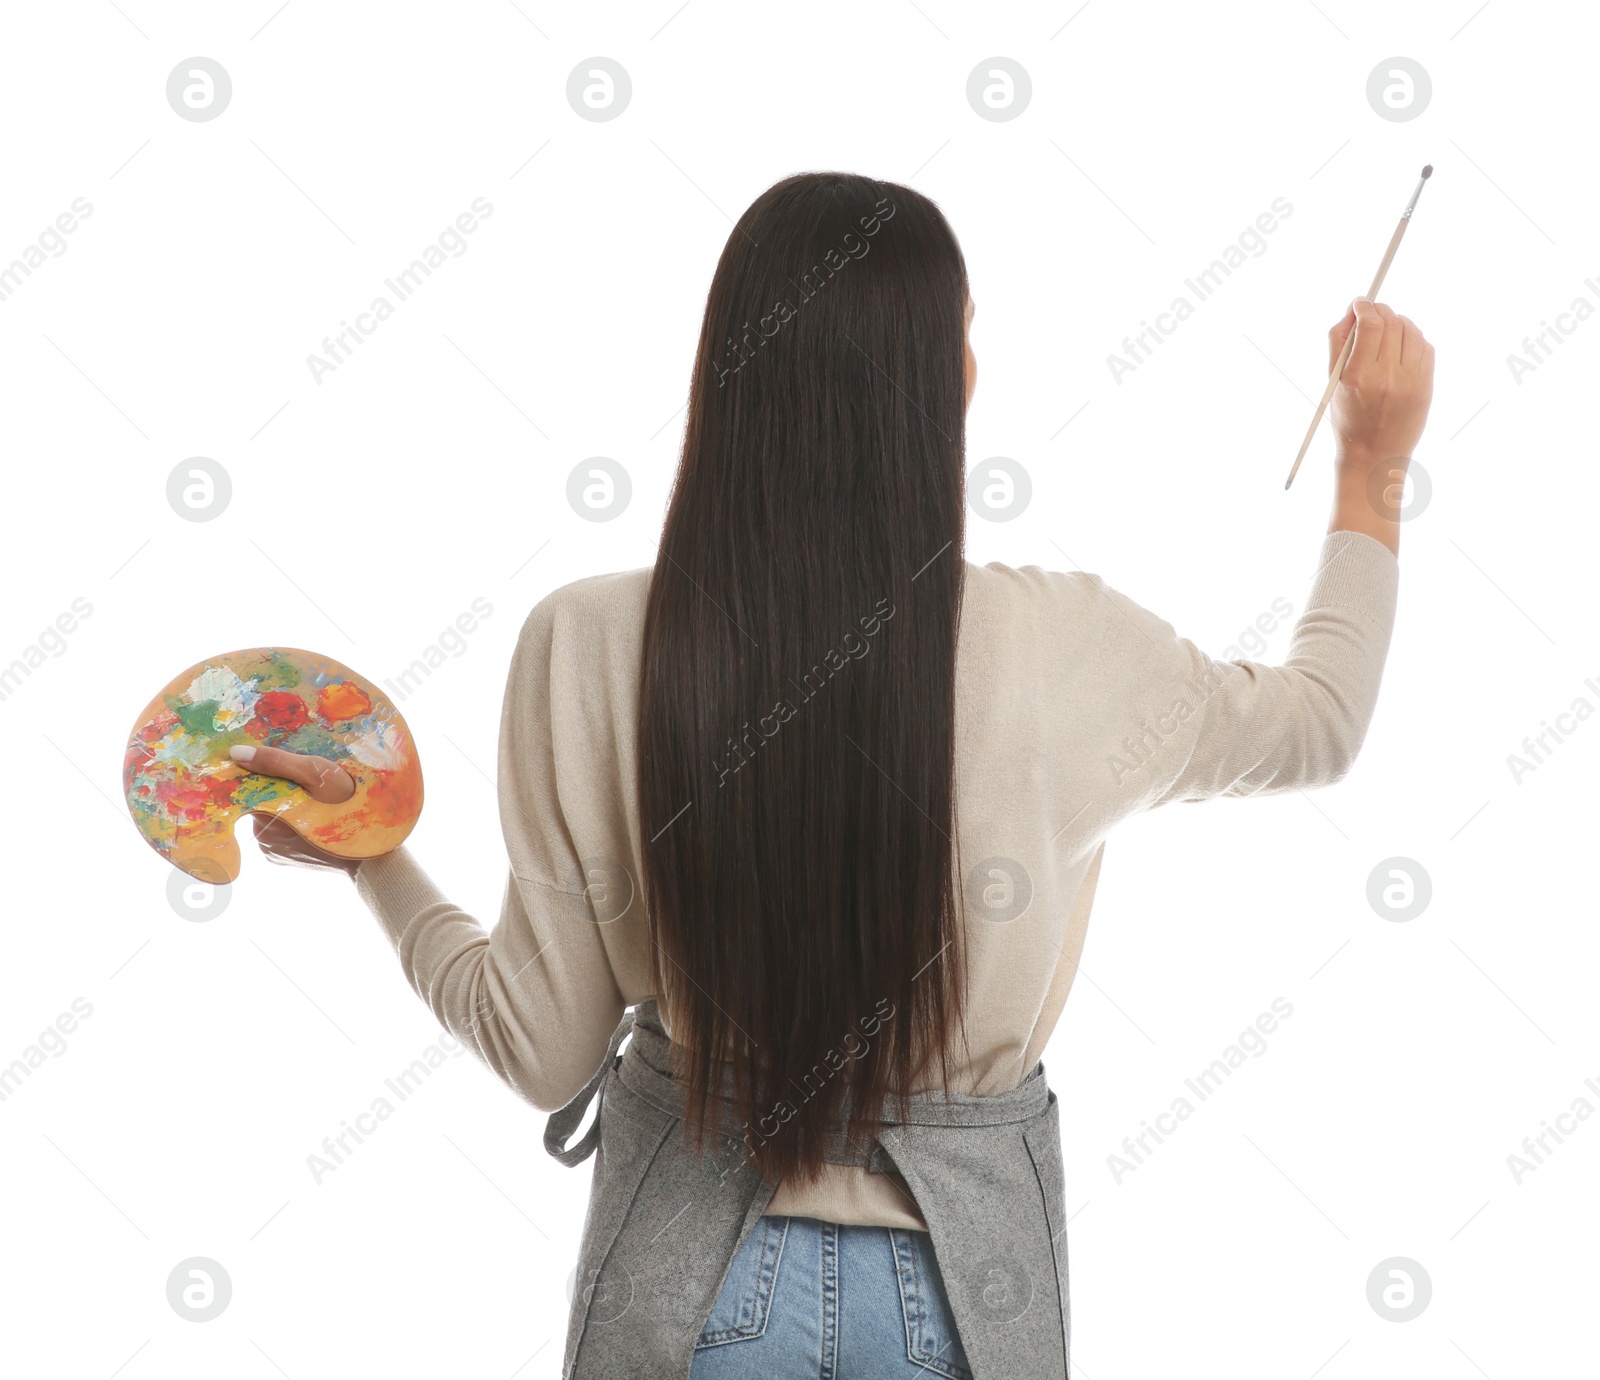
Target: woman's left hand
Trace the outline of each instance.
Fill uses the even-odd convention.
[[[312,798],[325,803],[339,803],[353,796],[356,783],[346,770],[330,759],[263,746],[255,748],[251,756],[234,756],[242,767],[257,774],[283,777],[304,787]],[[336,857],[302,838],[292,827],[278,817],[254,812],[250,813],[257,843],[265,857],[274,864],[342,871],[353,877],[361,860]]]

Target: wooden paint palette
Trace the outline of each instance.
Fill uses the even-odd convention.
[[[258,813],[279,817],[307,841],[340,858],[358,859],[383,855],[400,846],[416,824],[423,804],[422,773],[414,742],[401,714],[374,685],[334,660],[294,648],[254,648],[213,656],[176,676],[141,712],[126,748],[123,779],[128,806],[141,835],[168,862],[189,875],[214,884],[231,883],[239,875],[241,859],[233,829],[244,814]],[[228,755],[233,744],[267,746],[334,759],[356,780],[355,795],[338,805],[315,801],[301,786],[284,778],[258,775]]]

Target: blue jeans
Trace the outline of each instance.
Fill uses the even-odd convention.
[[[800,1217],[762,1216],[736,1255],[695,1348],[690,1380],[886,1380],[897,1375],[928,1380],[972,1380],[928,1232],[844,1225]]]

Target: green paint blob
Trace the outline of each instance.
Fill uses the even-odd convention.
[[[215,715],[219,704],[213,700],[208,700],[189,705],[179,703],[172,706],[173,711],[188,732],[200,736],[210,736],[215,730]]]
[[[265,690],[278,689],[289,690],[299,686],[303,678],[300,669],[291,661],[281,656],[277,656],[268,664],[260,682],[261,688]]]

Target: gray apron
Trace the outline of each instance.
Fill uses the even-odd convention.
[[[694,1349],[734,1257],[776,1191],[760,1179],[738,1130],[720,1126],[702,1158],[686,1145],[681,1128],[685,1104],[681,1086],[671,1077],[670,1045],[652,998],[623,1015],[598,1073],[571,1102],[548,1118],[544,1141],[549,1154],[571,1167],[598,1151],[576,1276],[563,1368],[563,1380],[659,1380],[690,1375]],[[1013,1091],[982,1097],[929,1092],[913,1094],[908,1119],[880,1129],[871,1148],[850,1145],[836,1132],[827,1160],[902,1174],[926,1220],[973,1380],[1067,1380],[1070,1335],[1063,1182],[1057,1100],[1047,1086],[1041,1061]],[[601,1100],[593,1123],[578,1144],[567,1147],[597,1090]]]

